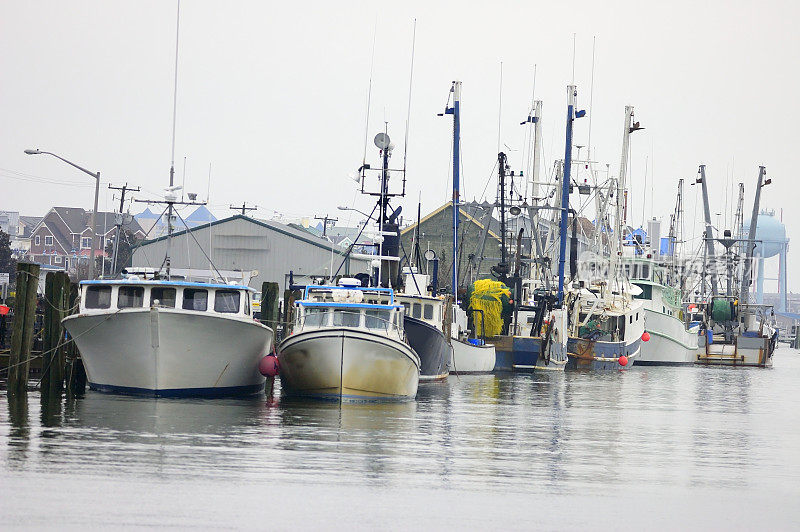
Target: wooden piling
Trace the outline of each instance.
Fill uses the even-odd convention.
[[[34,326],[37,301],[38,278],[40,268],[38,264],[19,262],[17,267],[15,304],[7,387],[7,393],[9,397],[25,394],[27,390],[30,356],[33,342]]]
[[[67,393],[68,397],[74,397],[84,394],[86,383],[86,373],[75,342],[73,341],[66,345],[66,371]],[[70,314],[78,313],[78,301],[79,295],[78,284],[70,284],[69,303]]]
[[[69,276],[64,272],[52,272],[47,274],[45,285],[45,314],[44,318],[42,376],[40,385],[43,398],[49,395],[60,400],[63,389],[65,355],[66,349],[64,345],[64,329],[61,323],[64,317],[68,314],[70,298],[70,283]]]
[[[278,283],[272,282],[263,282],[262,287],[261,312],[261,322],[273,329],[277,333],[277,325],[279,318],[278,298],[279,292],[279,287]]]

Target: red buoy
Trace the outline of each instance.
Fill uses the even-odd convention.
[[[618,362],[620,365],[621,366],[626,366],[628,362],[628,358],[624,355],[623,355],[618,358]]]
[[[646,331],[645,331],[642,336],[641,338],[644,342],[648,342],[650,339],[650,334]]]
[[[261,374],[267,377],[275,377],[279,372],[279,363],[277,357],[271,354],[263,357],[259,362],[258,369]]]

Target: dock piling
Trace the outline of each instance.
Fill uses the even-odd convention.
[[[15,308],[9,362],[7,389],[7,395],[11,397],[26,394],[27,388],[31,353],[33,342],[35,316],[37,303],[37,295],[38,281],[40,268],[38,264],[19,262],[17,266]]]

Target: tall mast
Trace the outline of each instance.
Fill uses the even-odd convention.
[[[705,170],[705,165],[699,165],[700,178],[696,181],[701,184],[704,208],[704,216],[706,229],[705,233],[706,251],[706,261],[712,263],[711,274],[711,280],[712,296],[718,295],[718,289],[716,268],[714,248],[714,242],[713,227],[711,222],[711,218]],[[705,286],[705,278],[702,285]]]
[[[564,296],[565,264],[566,258],[567,230],[569,211],[569,190],[572,159],[572,146],[573,124],[574,120],[585,115],[585,111],[575,112],[575,103],[577,94],[576,85],[568,85],[567,88],[568,99],[566,129],[565,154],[563,166],[563,170],[561,194],[561,215],[559,237],[559,266],[558,303],[562,304]]]
[[[746,305],[748,302],[750,279],[752,258],[754,249],[758,215],[760,203],[761,188],[765,185],[770,183],[770,180],[764,181],[766,171],[764,166],[760,166],[751,219],[749,230],[747,245],[745,252],[744,270],[742,278],[742,282],[739,296],[741,305]]]
[[[172,222],[174,200],[178,199],[174,192],[174,167],[177,105],[178,60],[179,44],[180,10],[180,0],[177,3],[176,30],[175,63],[174,76],[173,113],[172,136],[170,175],[167,214],[167,235],[165,264],[167,280],[170,280],[171,260],[170,256],[173,227]],[[169,201],[171,197],[172,201]]]
[[[634,110],[633,106],[625,106],[625,112],[622,149],[615,201],[616,213],[615,211],[616,237],[614,240],[615,248],[611,250],[611,257],[612,275],[616,276],[622,248],[624,228],[627,222],[625,212],[625,202],[626,184],[628,165],[628,155],[630,147],[630,134],[635,131],[641,129],[638,122],[634,122]]]
[[[461,81],[454,81],[452,86],[453,98],[453,107],[447,108],[444,113],[453,115],[453,182],[452,199],[453,221],[453,246],[452,289],[454,300],[457,304],[458,276],[458,263],[457,259],[458,255],[459,202],[460,196],[460,105],[461,85]]]

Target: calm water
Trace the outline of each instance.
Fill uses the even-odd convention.
[[[515,374],[451,377],[446,382],[422,384],[416,402],[390,405],[345,405],[260,398],[241,400],[151,400],[89,393],[54,415],[42,416],[38,393],[31,393],[27,406],[0,401],[0,527],[139,527],[301,529],[352,529],[485,528],[496,529],[635,528],[666,529],[797,528],[800,521],[800,353],[785,349],[776,353],[774,369],[678,368],[633,368],[626,372]]]

